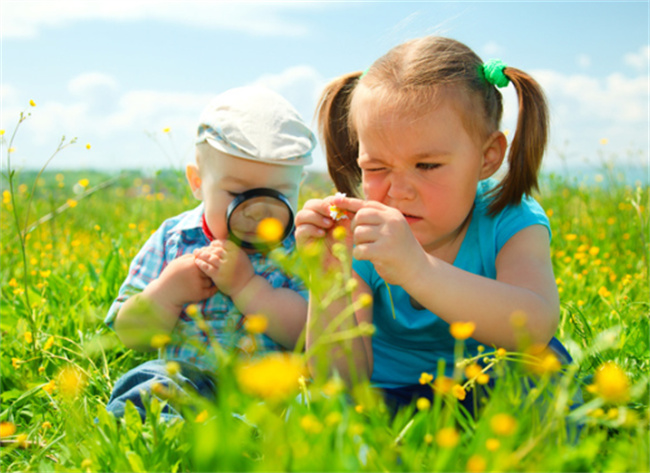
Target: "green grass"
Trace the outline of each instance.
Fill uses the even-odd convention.
[[[439,395],[432,406],[413,415],[410,408],[392,418],[367,385],[346,392],[336,380],[317,380],[274,400],[263,400],[254,388],[291,372],[279,361],[272,375],[260,368],[254,380],[241,379],[241,365],[232,354],[224,354],[218,400],[213,404],[194,398],[187,406],[186,421],[159,422],[160,401],[151,399],[150,416],[143,425],[133,410],[116,422],[104,409],[116,380],[123,373],[152,356],[125,349],[102,321],[126,274],[128,265],[149,234],[165,219],[195,205],[181,173],[166,170],[148,178],[134,172],[115,177],[98,172],[46,172],[35,182],[36,172],[12,175],[13,197],[3,175],[0,231],[2,240],[0,328],[2,332],[1,396],[2,446],[0,452],[3,471],[206,471],[211,470],[464,471],[648,471],[648,374],[649,370],[648,187],[626,186],[611,175],[601,182],[588,184],[557,176],[544,176],[539,199],[550,215],[553,232],[552,255],[563,306],[558,334],[578,363],[566,372],[540,374],[538,389],[522,394],[518,379],[526,369],[522,354],[498,352],[487,346],[483,355],[502,377],[479,419],[467,419],[452,394]],[[591,389],[597,368],[612,361],[625,375],[607,378],[621,396],[618,400]],[[327,179],[310,179],[303,188],[302,200],[332,191]],[[26,235],[24,259],[14,211],[23,230],[28,203],[32,202],[28,226],[46,217]],[[300,261],[292,257],[283,262],[290,270],[303,271],[305,265],[317,265],[317,256],[306,256]],[[321,280],[321,290],[330,294],[347,290],[344,279]],[[587,403],[568,416],[571,396],[581,387]],[[105,188],[82,193],[110,180]],[[248,424],[229,413],[245,414]]]

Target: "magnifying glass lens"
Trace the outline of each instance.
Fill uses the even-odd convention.
[[[229,208],[227,218],[230,238],[245,248],[251,248],[264,249],[278,245],[290,234],[293,227],[293,213],[287,199],[280,193],[271,189],[255,189],[239,195]]]

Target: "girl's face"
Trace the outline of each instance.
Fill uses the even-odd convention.
[[[495,172],[501,163],[505,149],[505,138],[501,132],[494,133],[483,143],[475,136],[470,135],[463,124],[462,117],[449,98],[443,98],[431,111],[416,117],[410,117],[396,110],[373,103],[368,98],[360,103],[358,126],[359,152],[358,163],[362,171],[362,186],[367,199],[380,202],[401,211],[418,241],[428,253],[443,257],[448,249],[459,248],[465,224],[472,209],[479,180],[487,178]]]

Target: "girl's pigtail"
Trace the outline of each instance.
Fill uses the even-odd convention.
[[[358,187],[361,181],[361,171],[357,163],[358,153],[358,140],[356,134],[351,130],[349,120],[349,110],[351,95],[362,73],[356,72],[341,77],[328,84],[321,97],[317,108],[317,112],[320,136],[325,149],[329,173],[338,191],[343,192],[352,197],[358,197]]]
[[[549,123],[549,116],[547,103],[543,91],[540,86],[532,77],[520,70],[507,66],[503,71],[514,86],[518,95],[519,111],[515,134],[511,143],[508,155],[508,170],[506,175],[494,191],[495,198],[489,208],[491,215],[497,214],[508,205],[518,205],[525,194],[530,194],[533,189],[538,190],[537,178],[548,137]]]

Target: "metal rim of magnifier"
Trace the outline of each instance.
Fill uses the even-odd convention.
[[[229,233],[230,239],[243,248],[252,249],[267,249],[278,245],[288,237],[292,233],[294,226],[294,215],[289,200],[281,193],[275,189],[265,188],[254,188],[246,191],[236,196],[229,205],[226,212],[227,228]],[[236,208],[245,201],[257,197],[273,197],[280,201],[286,206],[289,213],[289,221],[285,227],[284,233],[278,242],[270,244],[255,244],[239,239],[234,233],[231,228],[230,217]]]

